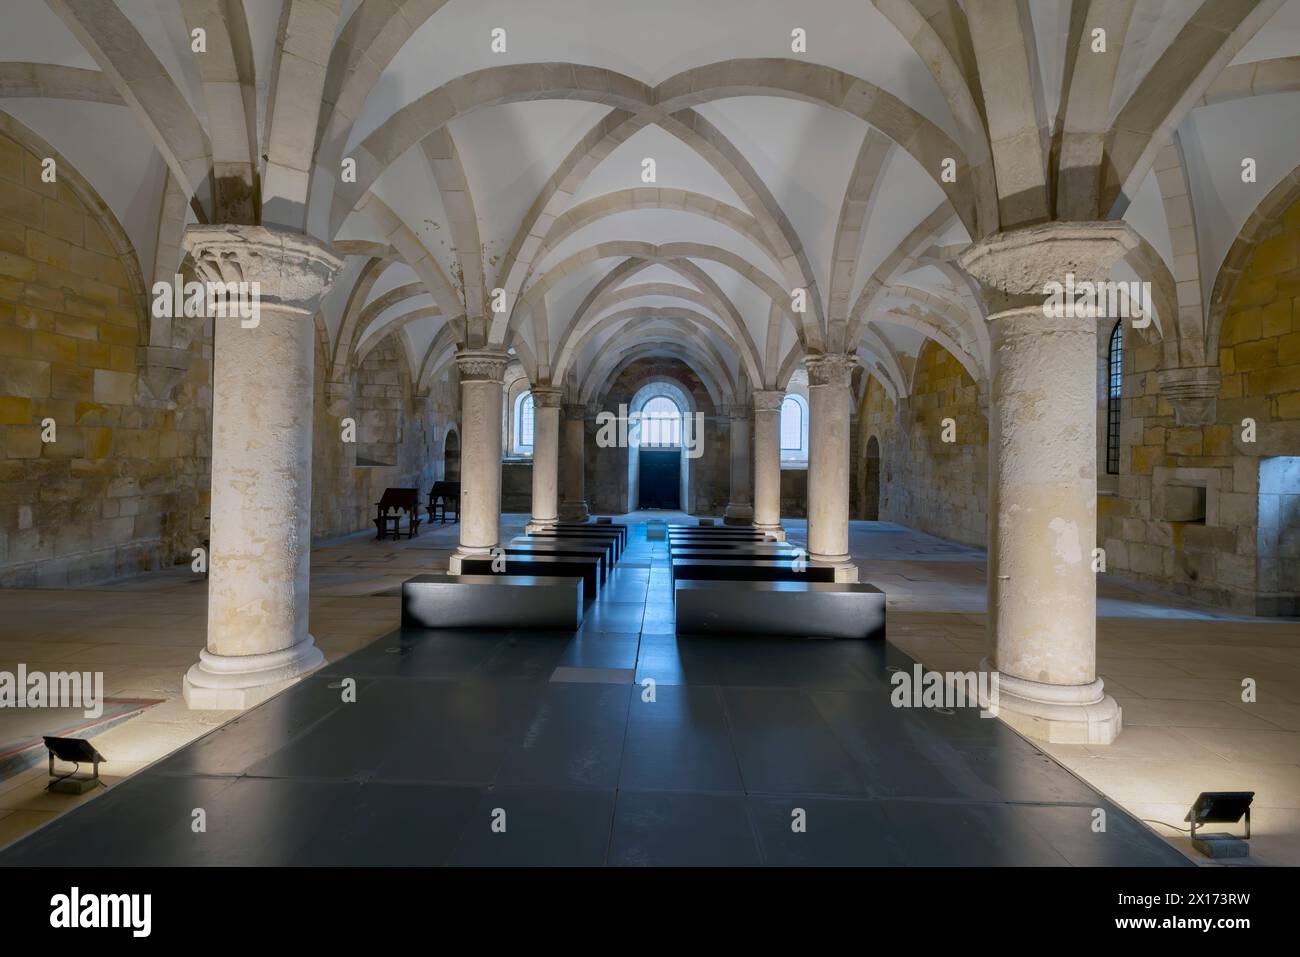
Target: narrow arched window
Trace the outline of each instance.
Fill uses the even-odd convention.
[[[534,441],[534,400],[531,392],[524,392],[516,399],[514,419],[514,450],[516,454],[527,455],[532,454]]]
[[[1121,319],[1116,324],[1110,336],[1108,354],[1107,419],[1106,448],[1106,468],[1108,474],[1119,474],[1120,454],[1120,433],[1123,368],[1123,327]]]
[[[655,396],[645,403],[640,414],[640,446],[645,447],[673,447],[681,445],[682,412],[673,400],[665,396]]]
[[[797,463],[806,461],[808,456],[808,412],[806,400],[800,395],[788,394],[781,405],[779,431],[781,457],[783,461]]]

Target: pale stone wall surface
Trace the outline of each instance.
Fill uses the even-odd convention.
[[[1101,500],[1099,539],[1106,550],[1108,569],[1245,613],[1296,614],[1300,580],[1300,492],[1260,494],[1260,463],[1273,457],[1300,456],[1300,203],[1288,209],[1252,253],[1228,309],[1219,343],[1220,384],[1213,421],[1200,425],[1179,424],[1157,381],[1164,353],[1154,334],[1134,331],[1126,341],[1121,459],[1117,498]],[[1182,521],[1187,490],[1204,489],[1206,515],[1201,521]],[[1256,442],[1243,441],[1243,419],[1257,423]],[[1261,500],[1266,511],[1263,536],[1259,534]]]
[[[146,302],[131,286],[128,266],[119,256],[96,216],[64,182],[42,183],[40,158],[10,138],[0,135],[0,586],[75,586],[191,560],[190,552],[207,538],[211,389],[211,327],[205,322],[190,346],[191,365],[170,400],[153,398],[143,386],[136,358],[147,323]],[[56,441],[42,442],[42,421],[54,419]]]
[[[912,394],[900,402],[892,402],[875,379],[869,383],[858,415],[860,439],[854,460],[856,473],[854,485],[861,490],[865,484],[865,450],[871,437],[876,437],[880,446],[879,487],[879,518],[967,544],[984,545],[987,539],[988,438],[987,398],[956,358],[931,340],[922,347],[915,372]],[[942,442],[943,419],[954,419],[955,442]]]

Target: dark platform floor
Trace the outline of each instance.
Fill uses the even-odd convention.
[[[396,632],[331,666],[0,852],[2,865],[544,864],[549,865],[1185,865],[1183,855],[1002,724],[966,709],[950,714],[890,707],[889,668],[910,670],[913,660],[886,643],[674,638],[666,542],[647,543],[639,525],[622,560],[577,634]],[[342,678],[357,680],[357,702],[341,702]],[[806,812],[807,833],[791,831],[794,809]],[[1093,832],[1094,808],[1108,813],[1105,833]],[[191,830],[196,807],[206,811],[206,833]],[[492,831],[494,809],[505,810],[505,833]],[[642,701],[644,678],[656,682],[654,703]]]

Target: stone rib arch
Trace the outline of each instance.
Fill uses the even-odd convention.
[[[682,319],[659,319],[644,327],[634,329],[625,326],[600,347],[589,365],[591,369],[599,369],[627,351],[627,342],[634,342],[636,347],[666,344],[670,345],[689,346],[714,368],[718,382],[726,387],[731,395],[736,393],[735,381],[728,370],[727,360],[716,350],[715,346]]]
[[[367,335],[365,331],[359,332],[359,338],[354,347],[355,366],[359,367],[368,353],[388,336],[398,332],[408,324],[432,318],[440,317],[439,311],[434,307],[422,307],[402,313],[381,324],[377,324]],[[413,375],[417,372],[412,358],[411,371]],[[404,343],[406,337],[400,337]]]
[[[580,385],[579,399],[584,404],[588,404],[604,395],[608,387],[624,369],[641,358],[651,357],[656,358],[669,357],[678,359],[695,373],[705,388],[715,408],[730,402],[733,394],[726,389],[715,376],[720,370],[711,369],[699,354],[677,345],[651,345],[632,349],[615,359],[615,363],[606,370],[592,369],[584,379],[585,384]]]
[[[63,99],[126,106],[126,102],[106,74],[102,71],[33,62],[0,62],[0,97]]]
[[[851,293],[870,213],[882,170],[893,146],[893,142],[872,128],[864,136],[843,197],[831,258],[832,265],[828,309],[829,320],[828,339],[833,342],[841,340],[849,319]]]
[[[458,284],[468,323],[472,326],[484,325],[488,297],[483,260],[483,250],[474,200],[455,141],[448,128],[444,127],[433,132],[421,142],[421,147],[430,168],[447,214],[459,275],[452,278]]]
[[[914,307],[940,324],[965,352],[976,360],[982,369],[988,370],[991,364],[992,346],[986,320],[978,313],[973,313],[962,305],[934,292],[903,284],[896,284],[882,291],[882,298],[901,300],[910,307]]]
[[[641,307],[624,309],[601,317],[577,332],[572,343],[565,349],[554,367],[553,378],[560,380],[572,368],[581,349],[586,342],[612,326],[635,319],[681,318],[693,321],[694,325],[718,336],[723,344],[733,353],[737,352],[736,344],[726,333],[724,328],[714,318],[693,309],[666,307]]]

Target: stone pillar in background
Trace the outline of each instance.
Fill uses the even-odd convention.
[[[811,356],[805,360],[809,381],[808,542],[810,562],[836,566],[836,581],[855,582],[859,576],[856,566],[851,563],[848,548],[850,461],[851,376],[856,360],[850,355],[831,353]]]
[[[461,574],[461,562],[464,558],[488,556],[499,543],[501,488],[503,381],[509,357],[507,353],[487,350],[464,350],[457,353],[456,360],[461,382],[462,398],[461,428],[462,432],[460,536],[458,550],[450,557],[449,570],[452,574]]]
[[[324,661],[308,630],[315,325],[315,309],[342,262],[324,245],[300,232],[256,226],[197,225],[188,227],[183,238],[200,282],[259,283],[256,316],[214,318],[213,403],[207,646],[183,680],[184,699],[191,709],[243,709],[261,702]]]
[[[565,472],[563,494],[560,516],[565,521],[585,522],[589,516],[585,493],[585,405],[577,403],[564,405]]]
[[[991,343],[988,609],[993,666],[1000,673],[998,716],[1025,734],[1054,743],[1110,744],[1121,728],[1121,709],[1104,690],[1095,668],[1096,580],[1092,559],[1096,533],[1096,316],[1057,317],[1044,308],[1047,284],[1106,280],[1112,267],[1136,241],[1123,222],[1055,223],[1003,233],[971,247],[960,257],[960,265],[981,284],[988,309]]]
[[[741,404],[729,408],[730,430],[729,438],[730,452],[730,484],[729,503],[725,512],[724,523],[732,525],[750,525],[754,518],[754,509],[752,505],[750,474],[750,444],[749,437],[751,409]]]
[[[526,530],[532,532],[554,527],[558,517],[558,462],[559,422],[562,391],[555,387],[539,386],[532,389],[534,408],[533,463],[532,474],[532,519]]]
[[[784,541],[786,536],[780,524],[780,412],[785,393],[780,390],[762,390],[753,392],[754,426],[754,526],[771,538]]]

